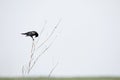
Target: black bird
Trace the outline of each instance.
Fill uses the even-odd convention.
[[[22,33],[20,34],[24,35],[29,36],[34,40],[33,36],[38,37],[40,35],[35,31],[28,31],[30,32]]]

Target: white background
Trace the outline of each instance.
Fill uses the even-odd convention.
[[[46,23],[47,28],[50,28],[57,24],[57,23],[61,18],[62,20],[60,24],[59,27],[62,27],[62,30],[58,37],[54,43],[49,49],[46,54],[41,57],[31,72],[30,75],[35,76],[47,76],[58,60],[59,64],[56,68],[52,74],[52,76],[120,76],[120,1],[118,0],[0,0],[0,76],[21,76],[21,69],[28,59],[28,57],[30,54],[31,43],[31,39],[27,37],[22,36],[20,33],[29,31],[30,30],[35,30],[39,32],[40,32],[42,26],[43,26],[45,21],[47,21],[47,25]]]

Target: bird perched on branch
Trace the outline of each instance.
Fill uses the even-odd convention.
[[[25,33],[21,33],[22,35],[30,36],[34,40],[34,37],[38,37],[39,35],[36,31],[30,31]],[[35,36],[33,37],[33,36]]]

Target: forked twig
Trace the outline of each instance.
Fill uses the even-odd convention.
[[[39,45],[37,49],[38,49],[48,41],[54,33],[61,21],[60,19],[59,21],[50,34],[46,40]]]
[[[51,39],[52,36],[55,32],[58,27],[59,23],[60,25],[61,20],[58,20],[60,21],[56,24],[58,25],[55,25],[55,26],[48,37],[39,45],[37,46],[39,47],[36,47],[40,39],[42,34],[43,34],[45,27],[45,26],[47,22],[45,22],[44,27],[43,25],[41,32],[40,30],[40,34],[38,39],[35,44],[35,40],[33,38],[31,50],[30,59],[28,63],[28,65],[25,69],[25,66],[22,67],[22,75],[29,74],[30,72],[33,68],[37,62],[40,57],[44,54],[45,54],[46,51],[50,48],[57,37],[58,35],[55,36],[53,40],[52,40],[48,46],[47,47],[45,44],[46,44],[49,39]],[[34,56],[37,50],[41,48],[44,44],[46,47],[45,47],[43,51],[39,53],[36,57]],[[51,75],[54,70],[58,64],[59,63],[57,63],[50,72],[48,77],[50,78]]]
[[[42,53],[37,56],[32,65],[30,69],[31,71],[32,69],[40,57],[44,54],[45,54],[45,53],[52,45],[57,37],[57,35],[52,42],[44,49]]]

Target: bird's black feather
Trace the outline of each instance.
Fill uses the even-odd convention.
[[[29,36],[34,40],[33,36],[38,37],[40,35],[35,31],[28,31],[30,32],[22,33],[20,34],[24,35]]]

